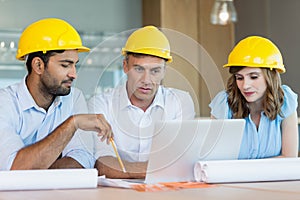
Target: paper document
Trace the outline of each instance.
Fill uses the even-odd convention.
[[[97,188],[97,177],[98,173],[96,169],[48,169],[46,170],[22,170],[4,171],[0,171],[0,190],[32,190],[55,189],[64,189],[87,188]]]
[[[208,183],[248,182],[269,181],[297,180],[300,179],[300,158],[271,158],[269,159],[262,159],[240,160],[224,160],[204,161],[200,161],[195,164],[194,171],[195,181],[202,181]]]
[[[105,178],[105,176],[99,176],[98,179],[98,185],[102,186],[111,187],[128,188],[132,188],[133,185],[137,185],[142,183],[128,181],[121,179],[115,179]]]
[[[105,178],[105,176],[99,176],[98,179],[98,185],[102,186],[111,187],[115,187],[131,189],[141,192],[151,192],[166,191],[183,189],[198,188],[202,188],[213,187],[214,185],[202,183],[194,182],[168,182],[152,184],[146,184],[145,185],[144,180],[138,179],[113,179]]]

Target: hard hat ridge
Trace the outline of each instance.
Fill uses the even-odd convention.
[[[266,38],[259,36],[249,36],[238,43],[233,49],[229,55],[228,59],[228,63],[223,66],[224,67],[244,66],[249,67],[258,67],[263,68],[276,69],[280,73],[284,73],[286,70],[283,63],[283,59],[280,51],[276,45],[270,40]]]
[[[35,52],[41,51],[44,53],[51,50],[70,50],[75,49],[79,52],[88,52],[90,49],[82,45],[82,42],[79,34],[70,24],[63,20],[55,18],[47,18],[35,22],[28,26],[22,33],[18,44],[18,48],[16,58],[20,60],[24,60],[26,55]]]
[[[149,55],[160,57],[165,59],[169,62],[173,61],[172,60],[172,56],[170,54],[170,46],[169,42],[167,38],[159,29],[154,26],[146,26],[144,27],[139,29],[133,32],[129,37],[126,43],[124,48],[122,48],[122,55],[126,55],[127,52],[144,54]]]

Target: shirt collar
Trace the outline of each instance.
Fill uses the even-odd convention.
[[[26,77],[28,76],[25,76],[19,85],[17,91],[18,97],[20,101],[20,106],[23,111],[34,107],[39,110],[43,109],[37,105],[29,91],[26,84]],[[57,96],[52,104],[52,105],[56,106],[55,107],[60,105],[61,103],[61,98],[58,96]]]
[[[164,108],[165,103],[164,102],[163,88],[164,87],[160,86],[159,87],[156,94],[153,102],[150,106],[150,107],[155,106],[159,106],[163,108]]]
[[[120,91],[120,97],[119,95],[120,101],[120,108],[123,109],[127,107],[133,106],[130,101],[128,97],[126,86],[126,83],[122,85],[122,87],[121,85],[119,89]]]
[[[130,101],[127,93],[126,84],[124,84],[119,88],[120,90],[120,108],[123,109],[127,107],[132,107],[135,105],[132,105]],[[154,99],[152,103],[149,107],[149,108],[157,106],[164,108],[164,104],[163,91],[162,86],[159,86],[159,87],[156,94]]]

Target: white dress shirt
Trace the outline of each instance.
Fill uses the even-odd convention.
[[[104,93],[93,96],[88,102],[89,113],[102,113],[111,125],[114,135],[115,142],[122,159],[132,162],[140,162],[147,161],[149,156],[154,128],[155,121],[166,120],[182,120],[193,119],[195,115],[194,104],[191,97],[187,92],[176,89],[160,86],[153,102],[145,112],[141,109],[131,104],[126,91],[126,84],[123,85]],[[115,156],[112,146],[107,144],[106,142],[101,142],[99,138],[95,137],[95,158],[102,156]]]
[[[70,116],[79,113],[87,113],[87,105],[82,92],[73,87],[69,95],[57,97],[56,98],[47,111],[37,105],[28,90],[24,78],[22,82],[10,86],[0,90],[0,143],[0,170],[9,170],[18,151],[23,148],[39,141],[43,139],[65,120]],[[89,143],[93,140],[93,136],[90,132],[85,133],[79,129],[75,134],[62,153],[63,156],[71,157],[77,161],[86,168],[90,168],[94,167],[95,160],[93,156],[93,143]]]

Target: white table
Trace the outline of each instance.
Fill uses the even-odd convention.
[[[148,192],[139,192],[134,190],[128,189],[101,187],[93,189],[60,190],[50,190],[28,191],[0,191],[0,199],[2,200],[35,199],[51,200],[66,199],[79,200],[83,199],[90,200],[121,200],[125,199],[136,200],[177,200],[181,199],[210,200],[226,199],[231,200],[257,200],[261,199],[265,200],[268,199],[277,200],[300,199],[300,181],[285,181],[281,182],[269,182],[249,183],[227,184],[216,184],[215,187],[191,189],[184,189],[176,191]]]

